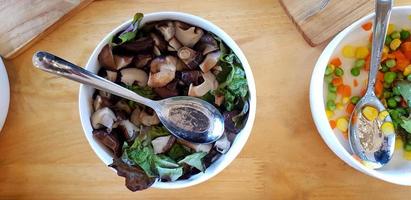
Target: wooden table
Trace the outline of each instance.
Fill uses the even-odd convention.
[[[22,54],[14,59],[6,62],[11,88],[11,103],[8,117],[0,138],[0,199],[148,199],[331,199],[406,199],[411,197],[411,187],[399,186],[381,181],[363,174],[348,166],[330,151],[318,134],[311,117],[308,101],[310,76],[315,62],[325,45],[312,49],[300,35],[276,0],[240,1],[231,0],[189,1],[166,0],[156,1],[112,1],[96,1],[80,12],[49,35]],[[83,134],[78,113],[78,84],[70,81],[43,73],[32,67],[31,58],[35,50],[46,50],[83,65],[100,39],[115,27],[132,16],[137,11],[146,12],[173,10],[188,12],[206,18],[222,28],[237,41],[250,62],[256,81],[258,96],[257,115],[252,134],[242,152],[233,163],[217,176],[206,182],[186,189],[172,190],[151,189],[136,193],[129,192],[124,186],[124,179],[119,177],[101,162],[90,148]],[[410,4],[411,0],[397,1],[397,5]]]

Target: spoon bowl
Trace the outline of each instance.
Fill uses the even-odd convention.
[[[82,83],[98,89],[150,107],[154,110],[165,127],[176,137],[194,143],[211,143],[216,141],[224,134],[224,119],[221,113],[214,106],[207,102],[198,98],[186,96],[180,96],[168,98],[160,101],[156,101],[142,97],[136,93],[88,71],[52,54],[45,52],[36,52],[33,57],[33,62],[34,66],[44,71],[64,77],[74,81]]]

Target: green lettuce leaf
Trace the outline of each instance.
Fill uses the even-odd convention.
[[[151,139],[154,139],[161,136],[165,136],[170,135],[170,132],[163,126],[154,126],[150,127],[150,128],[148,132],[148,136],[149,135]]]
[[[404,127],[404,131],[405,130],[409,133],[411,133],[411,119],[406,119],[404,120],[403,120],[401,124],[400,124],[403,129]]]
[[[176,160],[180,160],[191,153],[191,152],[180,144],[179,143],[175,143],[171,148],[167,154],[171,159]]]
[[[203,158],[208,154],[205,152],[197,152],[187,156],[183,159],[178,162],[180,164],[184,163],[190,166],[194,167],[203,172],[204,172],[205,168],[203,161]]]
[[[136,93],[140,95],[141,96],[151,99],[152,99],[156,96],[153,90],[149,86],[141,87],[137,85],[134,85],[130,86],[126,85],[123,87],[125,87],[130,90],[131,90]]]
[[[407,102],[410,107],[411,103],[411,82],[407,81],[402,81],[397,84],[397,86],[398,90],[401,95]]]
[[[183,168],[182,167],[172,168],[165,168],[158,166],[156,166],[156,169],[159,175],[159,178],[163,179],[161,180],[174,181],[178,179],[178,178],[182,176],[183,172]]]
[[[133,20],[129,27],[121,33],[119,34],[117,38],[113,38],[111,42],[115,45],[120,45],[126,42],[131,41],[135,39],[140,27],[141,20],[143,19],[144,15],[141,13],[136,13],[134,16]]]

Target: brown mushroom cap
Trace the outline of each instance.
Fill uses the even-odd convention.
[[[169,150],[170,150],[176,139],[174,136],[168,135],[170,136],[163,136],[155,138],[151,143],[152,143],[153,149],[155,154],[158,154],[166,152]]]
[[[197,86],[195,86],[192,84],[190,84],[188,94],[190,96],[200,97],[204,96],[207,92],[217,89],[218,85],[218,83],[215,77],[211,72],[207,72],[202,74],[204,81],[204,82]]]
[[[182,44],[187,47],[193,47],[200,39],[203,36],[204,32],[202,29],[194,26],[188,26],[187,24],[177,21],[175,23],[175,35],[176,37],[181,43]]]
[[[142,68],[148,64],[153,58],[151,54],[137,54],[139,55],[135,56],[134,61],[133,59],[134,66],[138,68]]]
[[[106,44],[103,48],[98,56],[98,60],[101,66],[109,70],[116,71],[126,66],[131,63],[131,62],[133,58],[134,57],[113,55],[112,48],[109,44]]]
[[[104,127],[107,128],[108,132],[110,132],[112,128],[115,121],[116,121],[116,117],[114,113],[110,108],[106,107],[105,107],[96,111],[92,114],[91,119],[92,125],[94,129],[99,129]]]
[[[170,21],[164,21],[166,22],[161,22],[155,25],[155,28],[162,33],[163,36],[166,41],[170,41],[174,36],[176,32],[174,25],[174,23]]]
[[[148,76],[146,72],[140,69],[132,68],[125,68],[127,69],[123,69],[120,71],[121,77],[121,82],[125,84],[130,86],[134,84],[136,82],[138,86],[143,87],[145,87],[147,84],[148,80]]]
[[[201,52],[202,52],[203,55],[205,55],[209,53],[214,51],[219,50],[219,47],[217,42],[211,34],[207,33],[202,36],[197,44],[196,43],[195,49]]]
[[[158,57],[153,60],[152,61],[150,65],[150,73],[148,81],[148,86],[154,88],[158,87],[162,87],[166,85],[170,82],[175,78],[176,66],[177,59],[175,57],[171,56],[168,56],[164,57]]]
[[[128,120],[122,120],[118,125],[118,129],[123,133],[124,137],[125,138],[127,142],[132,142],[136,137],[139,130],[140,129]]]

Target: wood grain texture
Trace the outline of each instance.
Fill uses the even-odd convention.
[[[0,17],[1,21],[0,32],[0,55],[7,59],[17,55],[18,53],[23,51],[40,38],[53,30],[53,29],[66,20],[77,11],[89,4],[93,0],[0,0]]]
[[[374,7],[374,0],[304,0],[305,1],[297,0],[280,0],[287,13],[292,19],[301,33],[310,45],[315,46],[320,44],[328,40],[356,20],[373,11]],[[325,3],[328,1],[328,4],[322,9],[321,9]]]
[[[0,138],[0,199],[214,199],[290,199],[408,199],[411,195],[411,188],[387,183],[370,177],[351,168],[333,154],[320,137],[313,123],[308,103],[309,83],[313,66],[325,45],[312,48],[306,43],[278,2],[274,0],[229,0],[189,1],[167,0],[150,1],[146,0],[132,1],[122,1],[114,0],[93,2],[46,37],[15,58],[6,62],[11,88],[11,103],[8,117]],[[176,190],[151,189],[136,193],[129,192],[124,186],[124,179],[119,177],[99,160],[89,146],[81,128],[78,111],[78,84],[65,79],[56,77],[32,68],[31,57],[36,50],[49,51],[81,65],[85,64],[93,49],[102,38],[115,27],[131,17],[137,11],[145,13],[164,10],[174,10],[188,12],[205,18],[224,29],[241,47],[249,61],[256,80],[257,92],[257,114],[253,131],[245,147],[237,158],[222,172],[207,182],[188,188]],[[397,5],[410,4],[411,0],[397,0]]]

